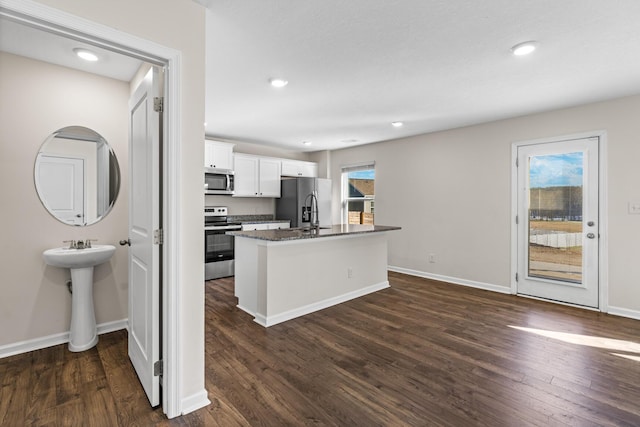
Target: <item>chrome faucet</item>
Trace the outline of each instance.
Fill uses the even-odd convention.
[[[69,248],[67,249],[81,249],[90,248],[92,247],[91,242],[96,240],[94,239],[88,239],[84,240],[77,240],[79,241],[73,240],[66,240],[62,242],[65,243],[69,243]]]
[[[314,191],[306,196],[304,204],[306,210],[307,206],[307,200],[311,198],[311,201],[308,212],[309,216],[310,227],[315,228],[319,228],[319,219],[318,202],[317,197]]]

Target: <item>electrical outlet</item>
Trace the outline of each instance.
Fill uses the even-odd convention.
[[[428,256],[428,259],[429,263],[435,263],[436,261],[436,255],[434,253],[430,253]]]
[[[628,203],[628,213],[631,214],[640,214],[640,201],[632,201]]]
[[[350,267],[348,267],[347,272],[347,276],[348,278],[352,278],[353,276],[353,269]]]

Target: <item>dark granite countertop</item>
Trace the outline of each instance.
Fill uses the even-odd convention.
[[[340,224],[327,227],[322,227],[316,230],[314,229],[310,230],[302,228],[296,228],[267,230],[245,231],[231,231],[226,233],[234,236],[271,241],[287,241],[349,235],[370,233],[375,232],[383,232],[402,229],[400,227],[392,226],[357,224]]]
[[[275,223],[280,222],[290,222],[289,220],[275,219],[274,220],[273,215],[267,214],[257,214],[253,215],[230,215],[226,218],[228,222],[235,222],[245,224]]]

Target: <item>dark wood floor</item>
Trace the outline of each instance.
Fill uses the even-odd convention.
[[[0,425],[17,426],[65,425],[126,426],[134,425],[219,426],[249,425],[280,426],[319,425],[340,426],[432,426],[524,426],[528,425],[615,426],[640,426],[640,322],[599,313],[390,273],[391,288],[265,330],[235,306],[232,278],[206,282],[206,385],[212,405],[172,421],[149,407],[126,356],[126,331],[102,335],[98,347],[84,353],[71,353],[59,346],[0,360]]]

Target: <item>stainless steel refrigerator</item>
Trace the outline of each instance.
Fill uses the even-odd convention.
[[[301,177],[301,178],[282,179],[281,184],[281,197],[276,200],[276,219],[291,220],[291,227],[308,227],[310,224],[310,210],[311,202],[309,194],[315,194],[317,198],[319,225],[324,227],[332,225],[331,198],[331,179]]]

